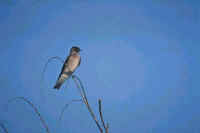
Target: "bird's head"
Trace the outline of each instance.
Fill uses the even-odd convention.
[[[81,49],[79,47],[75,46],[74,46],[70,49],[70,53],[76,52],[77,53],[81,51]]]

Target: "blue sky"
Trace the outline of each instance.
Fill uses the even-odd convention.
[[[23,0],[0,0],[0,58],[1,62],[0,77],[0,122],[3,122],[10,132],[30,133],[41,132],[45,131],[32,109],[22,102],[10,103],[7,111],[3,106],[11,98],[18,96],[23,96],[29,99],[36,105],[47,122],[51,132],[62,133],[75,133],[86,132],[91,133],[98,132],[97,128],[84,105],[80,103],[73,103],[65,112],[62,123],[58,124],[58,117],[63,106],[71,99],[75,99],[79,98],[78,92],[71,78],[59,92],[52,89],[62,66],[62,62],[54,61],[49,64],[46,70],[44,83],[41,85],[41,79],[42,73],[45,63],[50,57],[58,56],[65,60],[70,48],[75,45],[80,46],[83,51],[81,52],[82,60],[81,64],[75,73],[80,77],[87,90],[88,99],[96,114],[98,113],[98,106],[97,101],[100,97],[103,102],[104,119],[110,123],[110,132],[117,133],[161,133],[196,133],[200,132],[199,124],[200,120],[200,108],[199,106],[200,94],[199,86],[200,64],[199,60],[200,56],[199,34],[200,28],[200,13],[199,2],[194,0],[187,0],[177,1],[165,0],[161,2],[156,1],[134,0],[130,1],[126,0],[122,1],[116,0],[104,1],[83,1],[79,0],[75,1],[57,0],[31,0],[27,1]]]

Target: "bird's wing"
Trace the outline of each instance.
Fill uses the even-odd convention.
[[[81,60],[81,56],[79,62],[78,66],[80,66]]]
[[[61,76],[64,71],[65,68],[69,59],[69,56],[68,56],[63,65],[60,73],[58,78]]]

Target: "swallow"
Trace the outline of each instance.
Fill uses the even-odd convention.
[[[54,87],[54,89],[55,89],[59,90],[61,86],[65,81],[66,80],[70,77],[77,68],[79,66],[80,66],[81,61],[81,57],[79,53],[80,53],[81,49],[79,47],[75,46],[73,46],[70,50],[70,52],[67,58],[64,63],[61,71]]]

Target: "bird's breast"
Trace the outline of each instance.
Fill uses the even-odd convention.
[[[80,55],[72,55],[69,59],[67,65],[69,70],[73,72],[74,72],[77,67],[78,67],[80,60]]]

